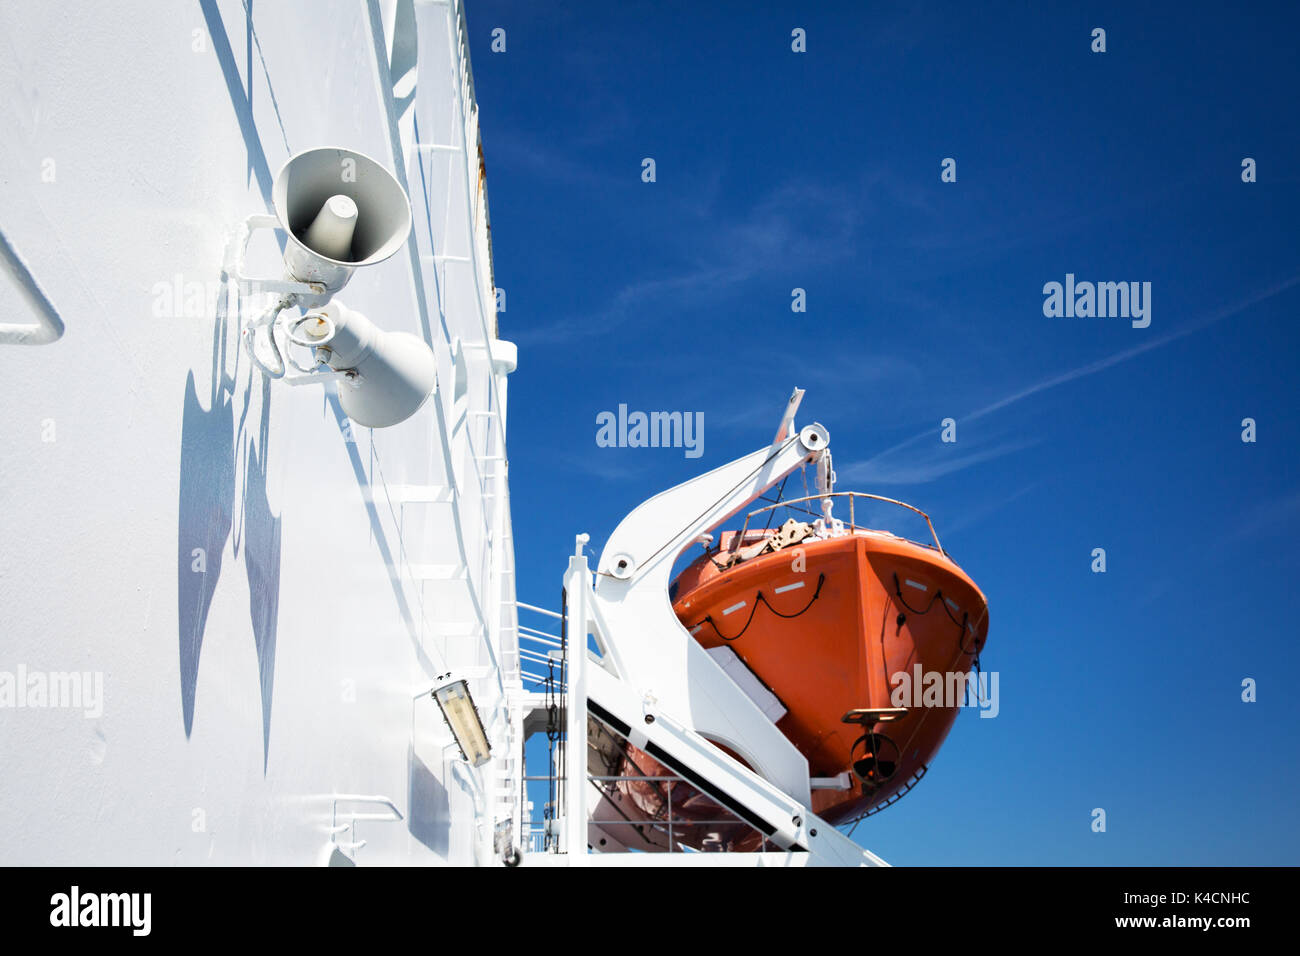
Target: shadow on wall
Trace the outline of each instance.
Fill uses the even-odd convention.
[[[225,547],[233,532],[232,553],[237,559],[242,545],[250,599],[249,614],[258,661],[263,724],[264,773],[268,762],[280,578],[281,518],[271,512],[266,485],[271,397],[269,382],[262,378],[260,426],[255,440],[244,433],[253,377],[251,370],[242,403],[243,409],[237,428],[234,421],[235,388],[239,370],[239,351],[236,345],[235,373],[227,375],[225,367],[228,339],[225,289],[219,298],[213,347],[211,384],[206,411],[198,399],[194,373],[188,373],[185,389],[181,444],[178,531],[178,616],[179,658],[183,717],[187,739],[193,730],[199,662],[212,600],[219,583]],[[244,459],[240,522],[235,522],[237,458],[242,450]]]
[[[211,603],[220,579],[225,546],[234,531],[233,554],[237,559],[243,538],[245,572],[249,583],[250,617],[258,663],[263,723],[264,773],[268,762],[280,578],[281,519],[271,512],[266,490],[270,407],[270,383],[262,379],[261,416],[256,442],[245,436],[244,428],[252,385],[251,376],[243,397],[243,409],[237,430],[234,421],[235,388],[239,370],[239,342],[234,342],[235,372],[227,375],[224,361],[230,346],[227,307],[228,276],[223,275],[215,321],[210,392],[206,411],[198,397],[194,374],[189,372],[185,386],[181,449],[178,532],[178,621],[180,680],[184,726],[187,739],[193,730],[199,664]],[[272,179],[252,111],[252,44],[251,4],[246,5],[247,88],[241,75],[215,0],[199,1],[246,148],[249,180],[254,180],[269,205]],[[237,459],[242,450],[245,459],[241,524],[235,522]]]
[[[408,807],[407,822],[409,833],[445,861],[449,852],[450,813],[448,792],[441,782],[419,758],[412,747],[408,747]]]
[[[249,586],[250,615],[258,661],[263,723],[264,773],[269,753],[272,698],[280,584],[281,550],[281,518],[271,511],[266,489],[268,440],[270,405],[270,382],[263,377],[260,428],[256,445],[250,442],[245,469],[243,522],[245,567]]]
[[[227,344],[223,296],[218,297],[221,304],[213,346],[211,385],[207,412],[198,400],[193,370],[188,373],[185,388],[180,459],[178,544],[178,618],[180,675],[184,723],[187,739],[192,732],[198,667],[208,614],[220,574],[225,545],[230,536],[233,520],[235,461],[233,419],[233,378],[226,378],[223,359]]]

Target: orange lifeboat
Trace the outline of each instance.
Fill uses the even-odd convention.
[[[887,532],[827,521],[801,522],[792,518],[776,530],[729,532],[679,574],[670,591],[675,613],[699,643],[734,670],[737,659],[779,704],[768,714],[808,760],[812,778],[823,778],[812,792],[812,810],[832,824],[848,821],[893,803],[923,776],[966,700],[967,682],[987,639],[988,607],[983,593],[941,548],[928,516],[909,505],[875,495],[836,493],[782,503],[840,498],[867,498],[903,506],[924,517],[935,543],[920,544]]]
[[[740,532],[723,532],[717,544],[686,567],[671,585],[670,595],[677,618],[809,761],[813,812],[833,825],[858,819],[894,803],[923,776],[967,699],[968,681],[988,636],[988,605],[982,592],[942,549],[928,516],[902,501],[861,493],[834,492],[785,501],[751,513]],[[594,719],[588,738],[591,765],[603,768],[598,841],[604,846],[608,837],[639,849],[756,850],[767,845],[762,835],[684,776]],[[853,523],[854,501],[863,498],[907,508],[924,518],[934,544],[924,544]],[[820,500],[824,517],[810,523],[792,518],[779,528],[748,531],[749,520],[766,511]],[[849,523],[830,519],[830,499],[849,501]],[[744,757],[716,744],[744,765]]]

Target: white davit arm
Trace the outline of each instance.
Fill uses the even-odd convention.
[[[787,404],[777,442],[650,498],[625,517],[608,540],[597,567],[594,609],[604,622],[611,659],[621,680],[693,730],[724,743],[745,758],[756,771],[802,803],[808,803],[810,790],[807,760],[678,622],[668,595],[671,573],[677,557],[703,534],[713,530],[802,465],[818,461],[829,444],[828,431],[816,423],[794,433],[793,416],[803,392],[796,390]]]

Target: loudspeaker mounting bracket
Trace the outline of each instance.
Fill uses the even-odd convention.
[[[286,323],[281,317],[284,312],[294,308],[312,308],[325,304],[331,296],[323,283],[299,281],[286,277],[250,276],[245,271],[247,248],[253,233],[260,229],[278,232],[285,232],[275,215],[254,214],[241,221],[227,248],[225,272],[236,288],[238,313],[241,318],[241,337],[251,361],[267,376],[290,385],[308,384],[349,378],[349,373],[303,366],[281,349],[280,340],[300,345],[308,344],[295,335],[305,316]],[[247,323],[242,322],[247,300],[254,296],[267,294],[277,296],[270,306]],[[272,364],[263,360],[256,348],[258,333],[262,331],[277,363]],[[329,339],[327,335],[318,344],[323,345]]]

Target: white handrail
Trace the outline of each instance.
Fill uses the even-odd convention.
[[[25,323],[0,322],[0,344],[41,345],[53,343],[64,335],[65,327],[57,311],[26,263],[1,229],[0,232],[0,266],[8,272],[36,318],[35,322]]]

